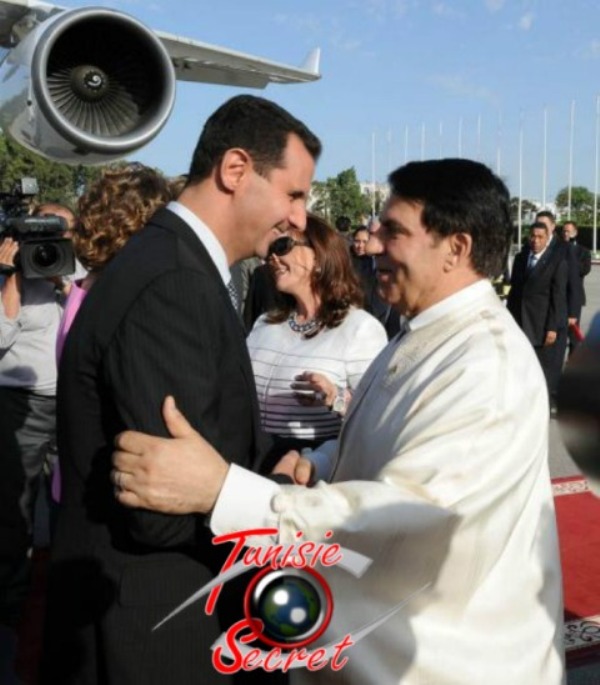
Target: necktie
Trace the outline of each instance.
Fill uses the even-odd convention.
[[[533,269],[537,263],[538,259],[538,256],[533,253],[531,253],[529,259],[528,267],[528,271],[534,270]]]
[[[237,313],[239,311],[239,301],[238,294],[232,278],[227,285],[227,290],[233,306]]]

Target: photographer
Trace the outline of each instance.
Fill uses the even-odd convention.
[[[55,440],[56,378],[55,342],[69,283],[60,277],[48,278],[27,278],[18,270],[14,271],[22,244],[11,235],[0,242],[0,397],[0,441],[1,449],[0,496],[0,642],[5,653],[15,646],[14,630],[18,627],[22,606],[29,589],[30,555],[33,533],[33,514],[44,462]],[[41,205],[36,212],[36,216],[59,215],[65,219],[69,228],[74,227],[75,217],[69,209],[58,204]],[[0,663],[0,672],[9,665]]]

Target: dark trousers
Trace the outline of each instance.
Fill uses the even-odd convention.
[[[551,405],[555,404],[558,387],[565,357],[567,342],[567,330],[563,328],[557,331],[557,338],[553,345],[542,347],[534,347],[535,351],[545,376]]]
[[[55,441],[56,413],[56,397],[37,395],[25,390],[0,387],[0,607],[0,624],[14,626],[18,623],[22,606],[29,590],[30,562],[30,549],[32,545],[34,508],[44,465],[49,452]]]

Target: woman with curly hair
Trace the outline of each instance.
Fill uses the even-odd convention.
[[[160,172],[135,162],[125,167],[108,167],[78,200],[78,223],[73,233],[72,239],[77,257],[88,273],[84,279],[73,284],[68,296],[57,339],[57,356],[60,357],[66,336],[81,303],[101,271],[135,232],[142,228],[154,213],[172,199],[173,192],[171,183]]]
[[[351,396],[365,370],[387,342],[386,330],[376,319],[361,308],[363,297],[344,239],[323,220],[309,215],[305,233],[279,238],[271,244],[267,260],[274,285],[282,296],[280,305],[257,320],[247,340],[255,376],[263,430],[273,436],[273,446],[263,464],[263,470],[268,472],[279,456],[287,450],[312,447],[337,436]]]

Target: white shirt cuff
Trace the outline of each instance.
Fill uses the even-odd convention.
[[[281,486],[277,483],[234,464],[231,464],[211,515],[210,527],[215,536],[242,530],[247,530],[256,528],[277,527],[278,517],[273,510],[271,504],[274,497],[281,492]]]

